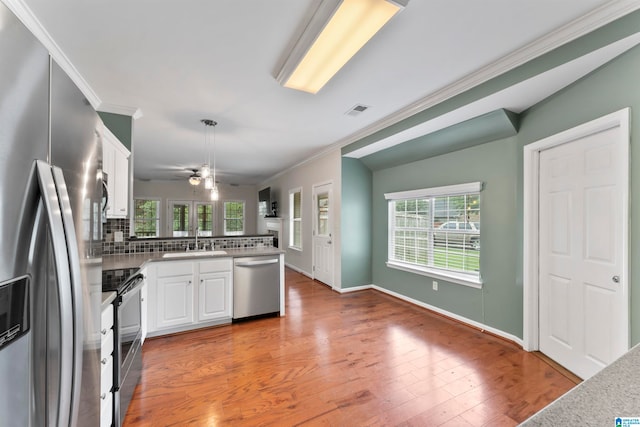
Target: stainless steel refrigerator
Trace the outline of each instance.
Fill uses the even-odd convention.
[[[47,51],[4,5],[0,2],[0,426],[99,426],[100,338],[99,330],[101,295],[101,143],[96,132],[99,122],[97,114],[61,68],[51,61]]]

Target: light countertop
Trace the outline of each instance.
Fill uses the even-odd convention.
[[[104,310],[107,306],[113,302],[116,297],[116,292],[102,292],[102,297],[101,310]]]
[[[595,375],[577,386],[520,425],[528,427],[537,426],[568,426],[573,425],[598,427],[603,426],[614,426],[616,417],[640,417],[640,345],[636,345],[624,355]]]
[[[172,258],[163,258],[164,252],[141,253],[116,255],[104,255],[102,258],[103,270],[115,270],[129,268],[139,268],[148,262],[163,261],[175,261],[214,258],[235,257],[259,256],[278,255],[286,252],[279,248],[268,247],[262,248],[257,248],[252,248],[224,249],[227,254],[213,254],[205,256],[188,256]]]

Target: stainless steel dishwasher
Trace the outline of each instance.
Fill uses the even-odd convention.
[[[280,312],[280,265],[279,256],[254,256],[254,257],[234,258],[234,268],[233,319],[236,320]]]

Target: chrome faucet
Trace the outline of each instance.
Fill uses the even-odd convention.
[[[199,227],[196,227],[195,234],[195,250],[198,250],[199,248],[198,243]]]

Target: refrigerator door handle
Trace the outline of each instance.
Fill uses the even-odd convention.
[[[72,425],[72,405],[73,401],[72,392],[73,386],[76,381],[74,373],[74,337],[75,331],[73,317],[72,279],[67,241],[60,202],[51,167],[48,163],[36,159],[36,168],[41,195],[46,214],[46,218],[51,232],[51,242],[56,273],[61,317],[60,322],[61,333],[60,338],[60,361],[59,402],[57,424],[61,426]]]
[[[70,425],[76,425],[80,404],[80,396],[82,380],[84,330],[84,315],[81,266],[79,250],[69,195],[62,169],[52,165],[53,176],[58,193],[60,204],[64,229],[70,269],[72,300],[73,308],[70,312],[72,316],[73,328],[73,372],[72,387],[70,391],[71,397],[71,404]]]

